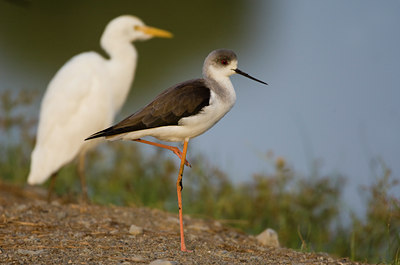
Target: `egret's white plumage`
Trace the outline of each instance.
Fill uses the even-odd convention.
[[[86,52],[73,57],[59,70],[49,84],[41,105],[36,144],[31,156],[31,167],[28,179],[28,184],[40,184],[44,182],[54,173],[58,171],[61,167],[70,162],[79,154],[84,154],[87,149],[95,145],[99,141],[89,142],[83,140],[93,132],[111,125],[115,115],[121,108],[128,94],[135,73],[137,57],[137,52],[131,42],[138,40],[146,40],[155,36],[162,37],[172,37],[169,32],[145,26],[141,20],[133,16],[124,15],[113,19],[106,27],[101,39],[101,46],[111,59],[106,59],[94,52]]]

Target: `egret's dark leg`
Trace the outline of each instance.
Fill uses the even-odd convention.
[[[78,162],[77,170],[79,178],[80,178],[82,195],[82,200],[84,203],[88,203],[89,202],[88,195],[86,180],[85,171],[85,152],[81,152],[79,155]]]
[[[50,203],[51,201],[52,194],[54,190],[55,183],[56,177],[57,179],[58,172],[56,172],[52,174],[50,178],[50,184],[48,190],[47,198],[47,202]]]

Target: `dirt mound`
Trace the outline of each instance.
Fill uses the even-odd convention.
[[[177,215],[146,208],[88,205],[82,205],[62,202],[59,198],[49,204],[44,200],[44,196],[36,189],[19,187],[0,184],[0,264],[148,264],[157,260],[162,264],[325,264],[360,264],[344,259],[335,259],[325,254],[303,253],[283,248],[270,248],[261,246],[254,237],[224,226],[216,221],[195,219],[184,215],[186,242],[187,246],[193,253],[184,253],[180,251],[179,232],[179,224]]]

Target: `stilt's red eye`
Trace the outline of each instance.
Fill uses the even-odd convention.
[[[222,65],[227,65],[228,63],[229,62],[225,59],[222,59],[221,62]]]

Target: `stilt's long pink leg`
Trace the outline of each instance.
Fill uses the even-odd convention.
[[[177,189],[178,202],[179,212],[180,227],[181,247],[181,251],[187,252],[191,252],[191,251],[187,249],[185,244],[184,237],[183,222],[182,201],[182,197],[181,192],[183,187],[182,186],[182,180],[186,154],[187,153],[188,143],[189,139],[185,139],[184,144],[183,150],[180,167],[178,178],[176,183]]]

